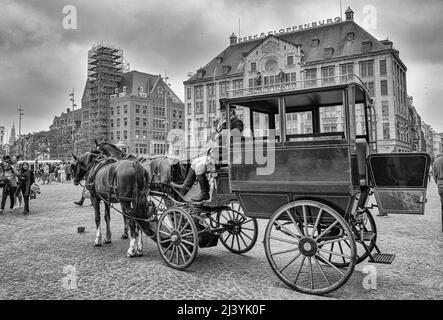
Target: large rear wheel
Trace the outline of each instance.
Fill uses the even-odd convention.
[[[312,200],[297,200],[282,207],[273,214],[267,226],[264,239],[265,252],[268,260],[273,270],[282,281],[295,290],[303,293],[314,294],[325,294],[336,290],[346,283],[352,274],[356,263],[357,251],[353,233],[344,218],[331,207],[323,203]],[[350,250],[347,254],[343,254],[324,249],[324,245],[333,243],[338,246],[345,246],[345,240],[349,243]],[[338,267],[330,261],[329,255],[340,259],[347,264],[342,267]]]

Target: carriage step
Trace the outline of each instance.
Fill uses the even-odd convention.
[[[393,254],[377,253],[373,253],[375,254],[372,254],[372,259],[369,260],[370,263],[376,263],[387,264],[391,264],[395,258],[395,257],[397,255]]]
[[[373,240],[376,235],[376,233],[371,231],[363,231],[361,232],[360,233],[360,240],[365,241],[369,241]]]

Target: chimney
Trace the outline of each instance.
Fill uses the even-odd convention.
[[[70,111],[70,108],[67,108],[67,112],[69,115]]]
[[[233,45],[237,43],[237,39],[238,39],[236,35],[234,33],[229,37],[230,43],[230,45]]]
[[[388,49],[393,49],[393,42],[388,39],[384,40],[379,41]]]
[[[346,21],[354,21],[354,12],[349,6],[348,8],[345,12]]]

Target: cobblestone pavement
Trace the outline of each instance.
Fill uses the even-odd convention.
[[[267,221],[260,221],[259,240],[254,249],[244,255],[236,255],[229,252],[220,244],[214,248],[200,250],[194,263],[187,271],[177,271],[165,266],[157,250],[156,244],[145,237],[144,257],[129,259],[125,257],[129,240],[121,240],[122,218],[116,211],[111,214],[112,221],[113,243],[98,248],[92,246],[95,226],[93,212],[88,199],[84,207],[76,207],[72,202],[80,197],[81,189],[69,184],[43,185],[40,198],[31,202],[31,215],[23,216],[20,209],[0,216],[0,299],[330,299],[443,299],[443,274],[441,266],[443,259],[443,238],[441,230],[440,203],[434,182],[429,185],[427,209],[424,216],[391,215],[386,218],[375,217],[379,231],[378,243],[383,252],[398,254],[392,265],[375,265],[377,273],[377,290],[365,290],[362,284],[365,274],[361,271],[368,263],[358,265],[353,275],[344,287],[324,297],[303,295],[289,289],[276,277],[268,264],[261,241]],[[76,288],[66,285],[69,274],[74,277]],[[86,226],[85,234],[77,233],[77,226]]]

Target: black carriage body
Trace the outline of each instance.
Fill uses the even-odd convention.
[[[378,203],[396,196],[398,210],[393,210],[398,213],[424,213],[424,202],[415,207],[410,201],[421,202],[425,194],[426,184],[422,178],[429,166],[429,161],[416,161],[426,155],[416,153],[404,154],[410,157],[404,161],[415,162],[416,170],[405,173],[419,176],[412,181],[420,181],[418,185],[409,186],[407,191],[397,186],[388,186],[379,193],[380,187],[374,179],[377,175],[369,164],[376,158],[368,156],[377,154],[375,115],[371,100],[365,87],[354,82],[326,87],[247,95],[220,100],[223,109],[239,108],[243,110],[244,121],[250,130],[250,136],[243,135],[240,140],[230,137],[229,152],[229,192],[236,194],[248,216],[267,219],[282,206],[292,201],[300,199],[314,199],[328,204],[347,218],[360,207],[365,207],[369,193],[369,189],[374,187]],[[335,128],[326,132],[322,129],[327,119],[323,114],[335,109],[340,111],[336,116],[342,116],[342,128]],[[298,120],[300,116],[310,119],[311,129],[304,132],[295,132],[290,130],[288,120],[292,117]],[[269,163],[263,164],[263,159],[271,155],[268,146],[274,144],[275,169],[268,174],[260,174]],[[380,205],[381,211],[394,209],[393,207]],[[392,158],[397,154],[384,154],[383,159]],[[383,170],[399,172],[400,167]],[[259,122],[257,114],[266,120]],[[399,161],[388,160],[395,166]],[[275,130],[275,136],[269,134],[270,130]],[[405,199],[409,204],[399,203]],[[257,127],[264,123],[266,127]]]

